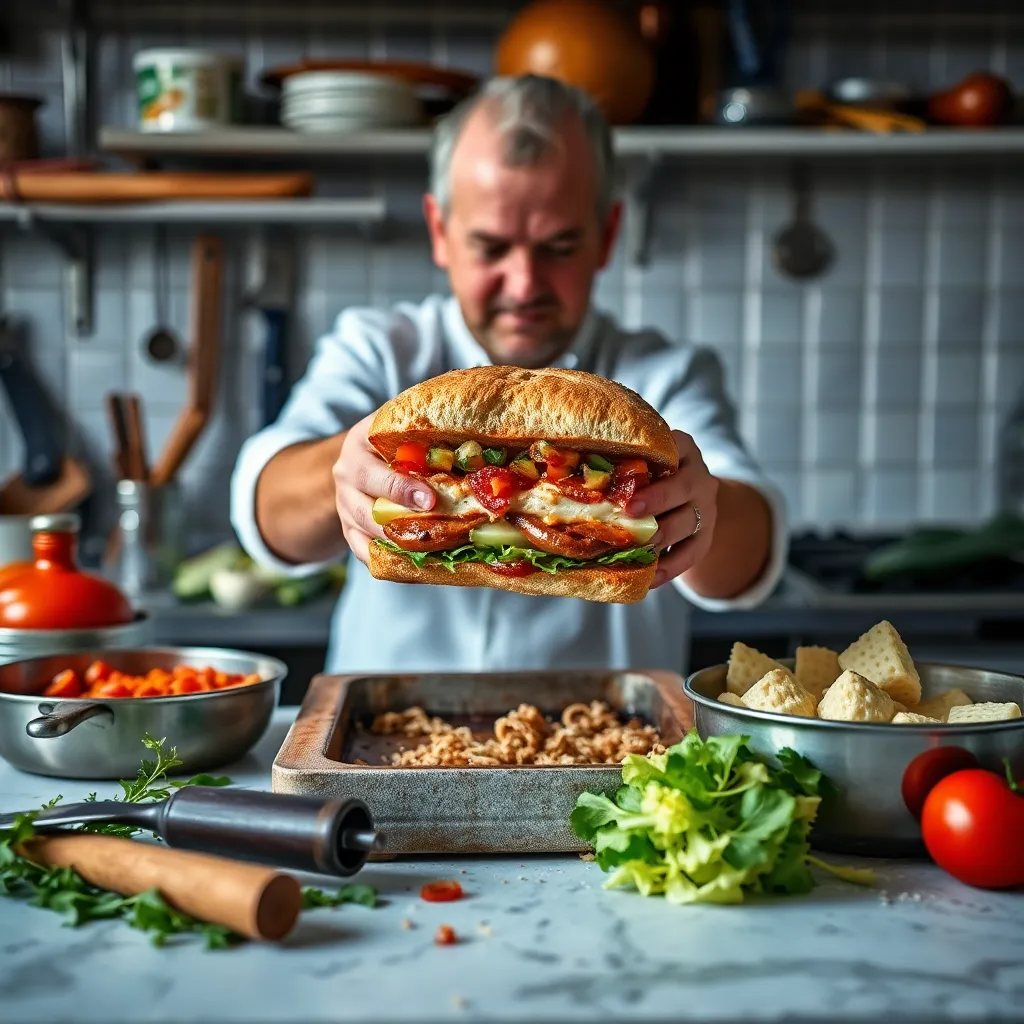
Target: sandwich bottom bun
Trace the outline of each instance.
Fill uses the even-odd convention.
[[[483,563],[463,563],[455,566],[454,572],[439,564],[429,564],[419,568],[406,556],[391,551],[372,541],[369,546],[369,569],[374,578],[393,582],[459,586],[484,586],[528,595],[570,597],[605,603],[634,603],[643,599],[649,590],[657,567],[657,561],[647,565],[622,568],[600,567],[565,570],[554,574],[538,571],[523,577],[500,576]]]

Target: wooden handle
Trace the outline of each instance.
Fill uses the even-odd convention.
[[[127,426],[125,421],[124,410],[119,393],[111,392],[105,396],[105,403],[114,443],[112,457],[112,463],[117,479],[127,479],[129,475]]]
[[[149,476],[146,452],[145,434],[142,420],[141,399],[136,393],[122,396],[122,405],[127,447],[127,455],[126,460],[129,478],[138,481],[147,481]]]
[[[301,910],[301,887],[293,877],[270,868],[113,836],[78,834],[65,836],[35,837],[24,844],[24,855],[38,863],[71,868],[91,884],[129,897],[156,888],[171,907],[198,919],[223,926],[250,939],[280,940],[292,930]]]
[[[188,407],[179,417],[150,476],[151,485],[158,488],[173,479],[205,427],[208,419],[208,414]]]
[[[220,328],[220,305],[223,271],[223,246],[219,237],[203,235],[194,240],[192,256],[192,281],[191,340],[189,364],[190,384],[190,408],[208,413],[212,408],[216,391]]]

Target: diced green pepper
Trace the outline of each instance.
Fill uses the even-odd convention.
[[[596,453],[592,453],[587,456],[587,465],[593,469],[609,473],[613,472],[614,468],[613,464],[608,460]]]
[[[490,448],[484,448],[482,454],[486,465],[501,466],[505,465],[506,453],[504,448]]]

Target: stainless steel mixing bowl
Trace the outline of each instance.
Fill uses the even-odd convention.
[[[141,741],[147,733],[175,747],[183,763],[180,773],[193,773],[218,767],[241,757],[261,738],[269,723],[288,669],[280,660],[244,651],[201,647],[156,647],[58,654],[0,664],[0,755],[20,770],[43,775],[85,779],[133,778],[147,752]],[[82,672],[98,657],[119,671],[141,675],[154,668],[170,669],[179,664],[206,666],[229,673],[259,674],[261,682],[226,689],[172,697],[120,698],[107,700],[46,698],[40,695],[56,673],[69,668]]]
[[[727,665],[716,665],[691,674],[683,688],[694,704],[695,724],[701,737],[740,733],[750,737],[749,746],[763,755],[774,755],[780,748],[789,747],[806,757],[838,786],[838,796],[822,800],[812,839],[815,848],[835,852],[885,857],[920,856],[925,853],[917,820],[905,804],[903,793],[904,775],[912,789],[916,773],[936,749],[958,747],[974,755],[980,766],[1002,772],[1005,756],[1018,776],[1024,775],[1024,718],[976,725],[901,725],[838,722],[743,709],[721,703],[716,698],[725,690]],[[951,688],[961,688],[975,701],[1024,702],[1024,677],[958,666],[918,663],[924,699]],[[780,659],[781,663],[792,669],[792,660]]]

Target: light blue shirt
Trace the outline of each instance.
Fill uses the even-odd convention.
[[[609,317],[591,309],[572,346],[555,365],[584,370],[615,380],[639,393],[671,426],[692,435],[713,475],[754,484],[766,497],[773,512],[773,546],[766,573],[745,593],[731,600],[710,600],[695,594],[680,578],[628,606],[563,598],[533,597],[494,589],[402,584],[375,580],[360,561],[349,555],[347,581],[334,612],[326,670],[336,672],[488,671],[549,668],[662,668],[683,673],[687,667],[690,605],[713,610],[754,607],[775,588],[786,560],[788,535],[783,498],[764,478],[737,434],[734,410],[725,393],[720,362],[711,350],[673,343],[654,331],[625,332]],[[342,432],[410,386],[450,370],[489,364],[489,359],[467,329],[456,300],[433,295],[420,304],[402,303],[387,311],[350,307],[338,317],[333,331],[322,338],[303,378],[297,383],[277,422],[251,437],[242,447],[232,480],[232,521],[242,545],[258,564],[287,575],[304,575],[323,566],[294,566],[277,559],[267,548],[255,523],[254,500],[257,479],[270,458],[290,445]]]

